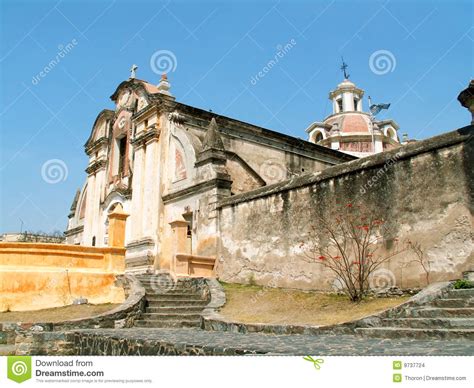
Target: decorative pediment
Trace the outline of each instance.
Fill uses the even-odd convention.
[[[147,107],[149,105],[149,101],[148,97],[145,92],[140,92],[137,96],[137,103],[136,101],[137,112],[139,112],[143,109]]]
[[[117,88],[110,98],[117,104],[121,104],[122,93],[125,93],[127,91],[132,94],[139,97],[142,96],[147,96],[150,94],[154,94],[159,92],[158,88],[154,85],[148,83],[142,80],[134,79],[130,79],[122,82]]]
[[[116,104],[117,104],[117,110],[122,107],[128,108],[133,106],[133,98],[134,94],[132,90],[129,88],[125,87],[119,94]]]
[[[109,134],[110,124],[112,122],[115,113],[112,110],[105,109],[100,112],[95,121],[92,127],[91,133],[88,139],[85,144],[86,152],[91,153],[87,151],[93,147],[94,143],[100,139],[107,138]]]

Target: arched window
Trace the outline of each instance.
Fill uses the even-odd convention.
[[[397,140],[397,137],[395,132],[393,128],[387,128],[386,132],[386,136],[392,139],[393,140]]]
[[[316,133],[314,137],[314,143],[317,143],[323,140],[324,139],[323,134],[320,131],[316,132]]]
[[[356,98],[355,97],[353,101],[354,105],[354,111],[358,111],[358,104],[359,100]]]

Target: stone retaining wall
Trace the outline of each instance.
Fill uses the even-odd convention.
[[[65,346],[66,338],[58,332],[84,328],[115,328],[132,327],[135,320],[138,319],[144,310],[145,302],[145,290],[139,281],[131,275],[123,275],[119,277],[117,286],[122,286],[127,297],[126,301],[114,309],[92,317],[63,321],[55,323],[0,323],[0,337],[6,338],[5,343],[17,345],[17,354],[41,354],[39,352],[48,352],[48,348],[52,351],[57,347]],[[57,345],[52,344],[53,339],[59,343]]]
[[[340,334],[354,334],[356,328],[374,326],[385,318],[392,318],[400,316],[403,312],[429,303],[443,295],[451,286],[451,282],[442,282],[432,284],[406,301],[401,303],[397,306],[389,308],[379,313],[360,319],[339,324],[323,326],[299,325],[286,325],[254,323],[253,324],[229,321],[217,311],[225,304],[225,299],[220,303],[215,303],[215,307],[209,305],[202,317],[202,329],[210,331],[226,331],[238,333],[256,333],[275,334],[280,335],[285,334],[292,335],[296,334],[305,335]],[[210,287],[211,293],[211,299],[222,301],[220,296],[223,291],[222,287],[217,281],[218,286]]]
[[[421,244],[430,263],[430,281],[445,281],[461,277],[461,272],[474,269],[472,232],[473,228],[474,158],[474,126],[469,126],[446,134],[406,145],[390,151],[331,167],[319,173],[304,175],[293,179],[221,200],[219,213],[220,241],[217,270],[218,278],[226,282],[247,283],[253,282],[264,286],[318,290],[328,290],[336,286],[334,275],[307,257],[301,243],[309,240],[312,227],[319,231],[318,218],[331,219],[338,207],[350,204],[363,206],[392,225],[400,241],[410,240]],[[412,251],[394,257],[384,269],[385,283],[402,288],[426,286],[425,274]]]
[[[100,333],[94,334],[88,333],[76,332],[67,334],[67,338],[69,342],[66,349],[72,348],[75,355],[99,355],[103,356],[108,355],[114,356],[127,355],[143,356],[148,355],[208,355],[231,355],[258,354],[259,351],[233,348],[222,346],[214,346],[192,345],[184,343],[175,343],[143,338],[122,338],[118,332],[116,337],[101,335]]]

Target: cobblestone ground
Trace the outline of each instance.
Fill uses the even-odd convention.
[[[464,340],[421,340],[401,338],[394,339],[367,338],[351,335],[322,335],[318,336],[300,335],[275,335],[255,333],[244,334],[227,332],[215,332],[196,329],[152,329],[134,328],[130,329],[96,329],[77,330],[73,332],[89,336],[100,337],[113,341],[131,341],[144,344],[157,343],[164,343],[173,344],[178,348],[185,346],[216,350],[206,354],[243,354],[247,353],[260,354],[301,355],[340,356],[361,356],[400,355],[409,356],[474,355],[474,341]]]

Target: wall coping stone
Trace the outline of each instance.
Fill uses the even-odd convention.
[[[278,183],[266,186],[244,193],[221,199],[216,207],[221,208],[235,205],[256,199],[288,191],[293,189],[306,187],[317,183],[360,171],[379,167],[384,165],[391,160],[394,163],[425,153],[444,148],[461,143],[469,141],[474,135],[474,125],[471,125],[437,136],[405,145],[398,148],[355,160],[329,167],[323,171],[301,175]]]
[[[114,247],[95,247],[58,243],[40,243],[18,242],[0,242],[0,250],[3,251],[21,249],[19,250],[28,249],[35,249],[35,251],[46,251],[50,250],[62,253],[63,252],[70,254],[76,253],[82,255],[101,255],[110,253],[115,254],[124,254],[126,248]]]

